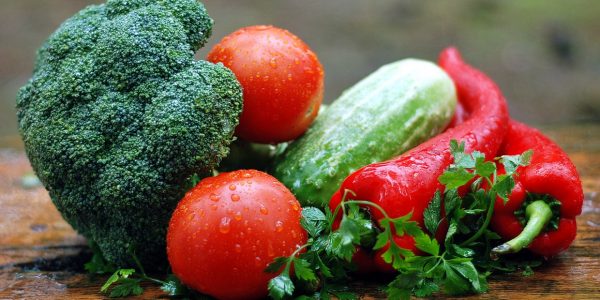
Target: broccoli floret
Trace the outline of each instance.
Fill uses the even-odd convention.
[[[148,267],[159,267],[166,264],[165,235],[171,213],[186,191],[186,179],[195,174],[209,175],[227,153],[242,107],[242,89],[231,71],[221,65],[194,60],[194,53],[204,44],[211,33],[212,21],[201,4],[194,0],[109,0],[105,4],[89,6],[64,22],[39,50],[33,77],[20,91],[17,100],[19,127],[31,165],[49,192],[52,200],[65,219],[79,232],[98,245],[107,259],[118,266],[133,265],[131,251]]]

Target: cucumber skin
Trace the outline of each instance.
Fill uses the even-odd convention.
[[[276,158],[272,174],[292,191],[303,206],[327,207],[331,197],[348,175],[365,165],[390,159],[412,148],[444,130],[453,116],[457,101],[454,83],[443,70],[431,62],[415,59],[406,59],[385,65],[347,90],[320,115],[306,133],[287,147],[283,153]]]

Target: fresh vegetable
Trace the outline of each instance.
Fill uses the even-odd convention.
[[[187,189],[187,179],[194,174],[209,175],[227,153],[242,106],[241,88],[231,71],[220,65],[194,60],[194,53],[210,36],[212,23],[203,5],[194,0],[109,0],[105,4],[89,6],[62,24],[40,49],[32,79],[19,92],[17,103],[19,126],[29,160],[61,214],[76,230],[98,246],[107,260],[119,266],[134,265],[130,252],[135,253],[147,268],[166,267],[165,238],[170,214]]]
[[[292,140],[303,134],[316,117],[323,98],[324,76],[323,68],[314,52],[299,38],[286,30],[270,26],[252,26],[239,29],[223,38],[209,53],[207,59],[212,62],[221,62],[233,71],[243,87],[244,108],[236,132],[237,136],[250,142],[267,143],[277,143]]]
[[[270,287],[272,294],[289,296],[296,286],[320,286],[316,294],[323,298],[329,295],[335,295],[342,299],[352,297],[339,286],[339,282],[347,282],[352,270],[348,265],[350,259],[355,261],[359,258],[359,268],[374,264],[368,262],[370,254],[375,251],[397,272],[397,276],[388,284],[386,291],[389,299],[409,299],[411,295],[426,297],[440,291],[452,295],[461,295],[486,292],[487,288],[487,276],[494,272],[512,272],[522,268],[525,274],[531,274],[531,267],[540,265],[540,260],[517,260],[506,256],[496,261],[490,258],[491,248],[498,244],[500,237],[490,230],[489,225],[497,195],[506,199],[514,186],[515,168],[496,177],[496,164],[492,161],[486,161],[483,152],[465,153],[465,144],[452,140],[449,146],[452,157],[452,163],[439,178],[445,189],[445,193],[437,192],[424,213],[424,227],[412,220],[412,213],[392,218],[379,204],[366,200],[352,200],[353,192],[346,190],[339,205],[325,214],[313,207],[304,207],[302,224],[310,235],[305,252],[298,257],[278,258],[269,269],[279,269],[282,262],[300,259],[305,260],[303,272],[312,276],[287,278],[291,284],[289,290],[282,290],[275,286]],[[521,155],[503,156],[498,159],[503,165],[526,166],[531,153],[527,151]],[[446,234],[439,239],[431,238],[445,220],[450,225]],[[376,225],[370,216],[376,212],[383,216]],[[469,187],[467,194],[459,191]],[[412,244],[405,244],[409,237]],[[274,297],[279,300],[284,296]]]
[[[508,155],[520,153],[529,149],[533,151],[530,164],[524,167],[510,166],[511,172],[514,168],[519,174],[516,180],[516,187],[506,202],[501,199],[496,200],[494,216],[491,223],[492,227],[503,239],[511,240],[491,250],[496,255],[517,252],[526,247],[533,252],[546,257],[554,256],[567,249],[576,237],[576,216],[581,213],[583,201],[582,185],[575,167],[564,151],[555,143],[539,131],[524,124],[514,121],[510,121],[507,135],[499,152]]]
[[[466,64],[456,49],[448,48],[440,54],[440,64],[455,82],[460,100],[469,114],[468,118],[462,123],[429,140],[406,153],[389,161],[368,165],[353,173],[344,180],[340,188],[333,196],[330,203],[331,210],[339,206],[346,190],[351,190],[350,199],[359,199],[373,202],[384,209],[390,217],[394,218],[411,214],[411,219],[424,226],[424,212],[437,191],[443,191],[444,187],[438,179],[453,161],[450,145],[451,140],[464,141],[464,151],[469,152],[478,151],[487,159],[493,158],[500,146],[505,134],[508,120],[508,114],[505,100],[497,86],[486,75]],[[402,236],[398,242],[407,245],[414,244],[412,236]],[[378,209],[371,213],[376,221],[384,217]],[[442,225],[438,234],[444,235],[445,229]]]
[[[300,225],[301,212],[300,205],[288,189],[269,174],[253,170],[239,170],[231,173],[222,173],[217,176],[203,179],[197,186],[190,190],[176,208],[169,225],[167,237],[167,253],[173,272],[184,283],[194,289],[221,299],[252,299],[267,296],[267,282],[276,275],[262,272],[275,257],[290,255],[306,242],[306,233]],[[285,285],[287,282],[276,282],[275,284]],[[300,268],[296,263],[296,269]]]
[[[364,165],[389,159],[415,146],[443,130],[452,117],[456,103],[456,92],[450,78],[436,65],[422,60],[406,59],[382,67],[346,91],[322,114],[318,117],[314,124],[304,136],[290,144],[285,152],[275,162],[274,175],[292,190],[302,205],[309,205],[323,208],[346,176]]]

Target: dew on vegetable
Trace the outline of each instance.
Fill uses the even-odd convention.
[[[234,218],[236,221],[240,221],[242,218],[242,213],[239,211],[238,211],[234,213]]]
[[[269,257],[273,257],[275,256],[275,252],[273,246],[271,242],[269,242],[267,248],[267,254]]]
[[[294,229],[293,231],[292,229],[291,234],[294,239],[297,238],[298,235],[296,231]]]
[[[272,68],[277,68],[277,65],[276,58],[271,58],[270,63],[269,63]]]
[[[255,256],[255,265],[257,266],[261,266],[262,264],[262,260],[261,258],[257,256],[256,258]]]
[[[234,202],[236,202],[240,200],[240,196],[236,194],[232,194],[231,196],[231,200]]]
[[[299,209],[299,205],[295,203],[292,203],[291,206],[294,211],[298,211]]]
[[[213,193],[212,195],[211,193],[209,197],[211,201],[217,202],[219,201],[219,197],[215,194]]]
[[[213,211],[217,210],[218,206],[215,204],[211,204],[210,207],[212,211],[213,209]]]
[[[219,231],[224,234],[228,233],[230,230],[230,223],[231,219],[228,217],[223,217],[220,222],[219,227]]]
[[[275,231],[278,232],[282,232],[283,230],[283,223],[281,221],[277,221],[275,224]]]
[[[250,173],[244,173],[243,176],[245,178],[252,178],[252,174]]]
[[[229,190],[233,191],[236,190],[236,186],[232,184],[233,185],[229,185]]]
[[[235,252],[237,253],[241,253],[242,249],[241,245],[239,244],[235,244],[234,247]]]
[[[265,207],[261,205],[259,209],[261,214],[266,215],[268,215],[268,209]]]

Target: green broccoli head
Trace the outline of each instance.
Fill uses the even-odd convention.
[[[186,179],[195,174],[209,174],[227,153],[242,106],[242,90],[232,72],[221,65],[194,60],[194,52],[205,43],[211,32],[212,22],[202,5],[194,0],[109,0],[106,4],[87,7],[63,23],[39,50],[33,77],[20,91],[17,100],[19,127],[31,164],[65,219],[79,232],[98,245],[107,259],[119,266],[132,265],[131,250],[148,267],[165,265],[165,235],[171,213],[186,191]]]

